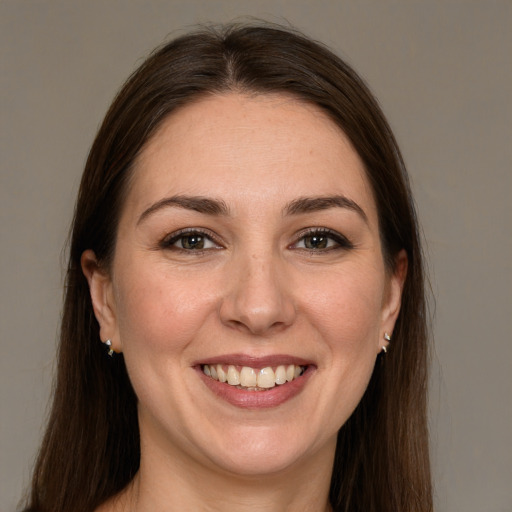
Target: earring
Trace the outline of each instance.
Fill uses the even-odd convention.
[[[104,343],[109,349],[108,354],[111,358],[113,356],[114,352],[114,350],[110,347],[112,347],[112,343],[110,339],[107,339]]]
[[[387,342],[391,342],[391,335],[386,332],[385,332],[383,337]],[[385,353],[387,353],[387,348],[384,344],[382,347],[382,351]]]

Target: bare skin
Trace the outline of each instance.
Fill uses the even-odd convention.
[[[120,221],[114,261],[108,272],[99,265],[92,250],[83,253],[82,266],[87,277],[102,340],[111,339],[114,350],[123,353],[137,397],[141,438],[141,466],[133,482],[121,494],[100,507],[99,512],[119,512],[203,510],[207,511],[324,512],[330,510],[328,497],[337,432],[352,413],[366,389],[377,355],[387,343],[383,333],[394,331],[407,264],[405,254],[398,256],[396,273],[391,275],[383,263],[375,202],[361,160],[341,130],[317,108],[284,95],[249,96],[233,93],[206,98],[181,109],[166,120],[139,157]],[[203,372],[210,360],[229,364],[240,360],[271,361],[295,363],[304,371],[296,381],[274,386],[269,391],[240,389],[217,381]],[[245,408],[237,402],[244,393],[267,393],[277,399]]]

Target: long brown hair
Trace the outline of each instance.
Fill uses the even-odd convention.
[[[72,226],[56,384],[50,418],[35,469],[27,512],[89,512],[123,489],[138,471],[140,455],[136,397],[129,381],[122,354],[111,360],[99,340],[99,328],[92,310],[88,287],[79,262],[83,251],[90,248],[107,268],[115,249],[117,226],[134,160],[162,121],[177,108],[202,96],[232,91],[252,93],[287,93],[321,107],[347,135],[363,161],[376,200],[383,253],[389,272],[393,272],[396,253],[405,248],[408,258],[408,273],[403,291],[402,308],[394,330],[390,353],[378,358],[369,387],[354,413],[339,432],[329,500],[336,512],[431,512],[432,504],[426,411],[427,371],[427,336],[423,265],[416,217],[407,175],[396,141],[375,99],[355,72],[325,47],[293,31],[274,26],[231,25],[220,29],[207,28],[178,38],[155,51],[129,79],[115,99],[104,120],[91,149],[82,179]]]

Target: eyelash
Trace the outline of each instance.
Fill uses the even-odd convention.
[[[323,253],[335,250],[349,250],[354,248],[354,244],[347,238],[343,235],[330,229],[324,228],[310,228],[299,233],[297,241],[290,245],[298,250],[306,251],[310,253]],[[315,237],[327,239],[327,244],[330,241],[335,241],[334,245],[318,249],[314,249],[305,247],[301,248],[297,247],[298,243],[306,239],[308,237]]]
[[[289,246],[290,248],[313,253],[323,253],[335,250],[347,250],[355,248],[353,243],[343,235],[335,231],[325,228],[310,228],[299,233],[296,241]],[[164,238],[159,244],[162,249],[173,250],[189,253],[201,254],[206,251],[220,249],[223,247],[214,234],[207,230],[201,229],[183,229],[169,235]],[[191,238],[195,236],[205,242],[213,244],[215,247],[202,247],[198,249],[174,246],[176,243],[187,238]],[[316,237],[319,239],[326,239],[328,244],[334,240],[334,245],[318,248],[298,247],[299,243],[308,237],[312,238]]]
[[[207,230],[201,229],[183,229],[166,236],[159,244],[162,249],[181,251],[181,252],[200,254],[209,250],[222,248],[222,244],[218,242],[213,234]],[[203,239],[203,241],[209,242],[215,245],[215,247],[211,247],[196,249],[174,246],[178,241],[193,237],[194,236]]]

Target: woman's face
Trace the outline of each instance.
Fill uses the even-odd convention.
[[[330,458],[334,450],[337,431],[352,413],[365,391],[386,331],[391,333],[398,312],[404,271],[389,276],[383,262],[375,202],[361,160],[341,130],[320,109],[284,95],[245,96],[233,93],[205,98],[174,113],[163,124],[138,158],[121,217],[113,262],[108,276],[95,266],[93,254],[85,253],[83,261],[103,339],[111,338],[116,351],[122,351],[138,402],[143,460],[150,453],[239,474],[262,475]]]

